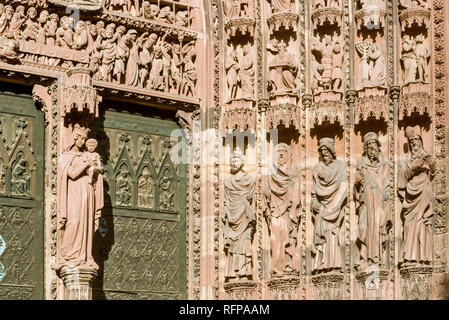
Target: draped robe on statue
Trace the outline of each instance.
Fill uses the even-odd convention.
[[[298,216],[300,196],[300,188],[297,168],[292,163],[291,159],[281,168],[273,167],[271,175],[267,176],[267,180],[265,202],[270,230],[270,240],[272,261],[271,264],[271,274],[282,274],[289,270],[293,271],[299,269],[299,252],[295,252],[297,248]]]
[[[224,217],[225,221],[224,232],[224,242],[227,249],[227,267],[225,276],[230,278],[241,277],[250,277],[252,274],[252,252],[251,248],[252,232],[252,226],[255,222],[255,217],[251,202],[254,194],[255,188],[254,178],[246,173],[241,171],[225,180],[224,205]]]
[[[291,9],[291,0],[271,0],[273,12],[277,12],[290,11]]]
[[[334,160],[328,167],[321,161],[315,166],[313,176],[314,186],[312,192],[312,201],[314,209],[315,221],[314,243],[316,252],[314,270],[341,268],[343,264],[341,250],[341,246],[344,245],[344,238],[342,234],[342,226],[345,209],[345,204],[347,197],[348,184],[346,180],[346,166],[344,162],[339,160]]]
[[[403,249],[405,261],[426,262],[431,262],[433,255],[432,242],[433,206],[432,202],[433,196],[433,190],[431,181],[433,174],[426,161],[424,165],[413,172],[411,172],[410,168],[413,162],[410,152],[401,157],[398,186],[398,190],[404,190],[405,196],[402,205],[402,212],[404,219],[404,232]]]
[[[359,231],[358,238],[361,243],[360,252],[360,258],[362,263],[366,263],[370,262],[377,263],[385,263],[383,244],[387,241],[386,234],[386,223],[390,220],[389,213],[389,201],[384,195],[388,196],[390,184],[390,168],[386,159],[380,154],[378,164],[372,164],[366,156],[361,157],[357,166],[356,181],[360,179],[360,182],[355,185],[354,192],[359,220]]]
[[[85,170],[75,179],[70,178],[70,172],[77,169],[84,164],[84,157],[82,153],[69,151],[62,154],[60,160],[60,170],[58,175],[59,195],[59,221],[66,220],[65,225],[61,230],[60,235],[60,261],[62,265],[80,266],[96,266],[92,254],[92,249],[93,235],[95,231],[95,221],[99,219],[104,202],[102,175],[98,175],[95,186],[89,183],[90,179]]]

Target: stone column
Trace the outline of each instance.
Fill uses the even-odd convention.
[[[76,267],[72,268],[68,267],[63,267],[59,274],[60,278],[63,280],[65,288],[64,295],[64,300],[92,300],[92,291],[93,283],[96,279],[97,275],[97,271],[92,268],[88,268]]]

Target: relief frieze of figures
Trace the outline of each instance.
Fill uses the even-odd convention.
[[[195,41],[190,37],[174,39],[170,36],[158,34],[156,30],[152,33],[151,28],[143,32],[119,24],[111,23],[76,20],[74,16],[60,15],[45,9],[39,11],[33,6],[27,8],[21,4],[16,6],[0,4],[0,60],[14,64],[21,63],[25,65],[41,68],[49,67],[58,71],[62,71],[74,66],[88,67],[94,73],[94,80],[107,82],[183,96],[196,97],[196,84],[198,76],[196,61]]]
[[[389,252],[392,235],[393,222],[391,202],[396,198],[401,202],[402,242],[399,261],[400,268],[430,266],[433,260],[433,190],[432,183],[435,173],[434,157],[424,149],[421,127],[406,127],[405,134],[409,151],[401,156],[399,170],[398,195],[393,195],[391,187],[391,162],[383,155],[379,135],[370,131],[363,136],[363,153],[356,162],[354,188],[350,188],[346,162],[338,159],[333,138],[321,138],[318,143],[319,160],[313,170],[313,185],[310,192],[313,238],[310,253],[311,273],[318,276],[324,274],[343,275],[345,266],[346,234],[345,223],[349,196],[355,200],[355,212],[358,223],[355,242],[357,250],[353,267],[359,272],[368,272],[374,267],[384,271],[391,268]],[[270,262],[268,266],[271,278],[299,275],[300,265],[299,227],[303,218],[300,212],[301,187],[299,170],[292,155],[291,146],[280,142],[274,149],[272,166],[268,174],[260,179],[244,171],[245,157],[238,147],[231,157],[231,174],[224,184],[224,204],[222,220],[223,226],[224,253],[227,259],[225,275],[225,282],[251,281],[255,275],[253,269],[255,253],[253,244],[257,218],[253,201],[261,191],[263,218],[268,230]]]
[[[173,213],[179,212],[178,203],[177,204],[179,194],[178,189],[179,186],[178,181],[177,169],[171,160],[171,153],[172,144],[167,140],[163,141],[147,135],[143,137],[139,138],[142,147],[140,151],[130,149],[130,145],[135,139],[126,133],[118,135],[120,148],[118,153],[114,156],[112,162],[102,168],[107,186],[110,193],[109,205],[120,208],[140,209]],[[159,157],[155,157],[153,150],[155,143],[160,143],[163,150]]]

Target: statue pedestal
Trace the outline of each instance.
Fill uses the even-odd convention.
[[[238,281],[233,282],[229,282],[224,285],[224,289],[228,295],[229,299],[232,300],[252,300],[256,299],[256,292],[257,284],[251,281]]]
[[[344,297],[344,288],[345,290],[344,275],[341,273],[329,273],[327,274],[320,274],[312,276],[313,299],[318,300],[342,300]]]
[[[377,269],[377,270],[357,272],[355,276],[356,278],[356,290],[355,294],[357,299],[366,300],[374,300],[389,299],[393,299],[388,290],[388,281],[389,271],[385,270]]]
[[[402,299],[411,300],[426,300],[430,299],[432,282],[433,267],[429,266],[411,266],[407,267],[403,267],[399,270],[402,277]]]
[[[267,284],[269,291],[270,299],[277,300],[299,300],[305,297],[301,297],[300,286],[301,281],[299,277],[295,275],[288,275],[283,277],[275,278],[271,279]]]
[[[65,286],[65,300],[92,300],[92,285],[97,276],[97,272],[94,268],[90,268],[74,267],[76,268],[63,267],[60,272],[60,277],[63,281]]]

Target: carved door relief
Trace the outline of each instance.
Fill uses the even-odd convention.
[[[105,206],[100,224],[100,233],[94,242],[95,250],[100,266],[99,282],[94,290],[94,299],[182,299],[186,297],[186,262],[185,241],[186,237],[185,220],[186,196],[185,187],[185,164],[177,162],[172,153],[177,142],[170,139],[170,133],[178,128],[175,122],[153,118],[144,114],[134,115],[125,114],[108,108],[103,115],[95,122],[92,134],[99,142],[99,152],[103,161],[104,173]]]
[[[0,299],[43,299],[43,191],[43,139],[38,138],[44,135],[43,113],[37,110],[31,97],[31,93],[18,87],[2,83],[2,90],[0,94],[0,256]]]

